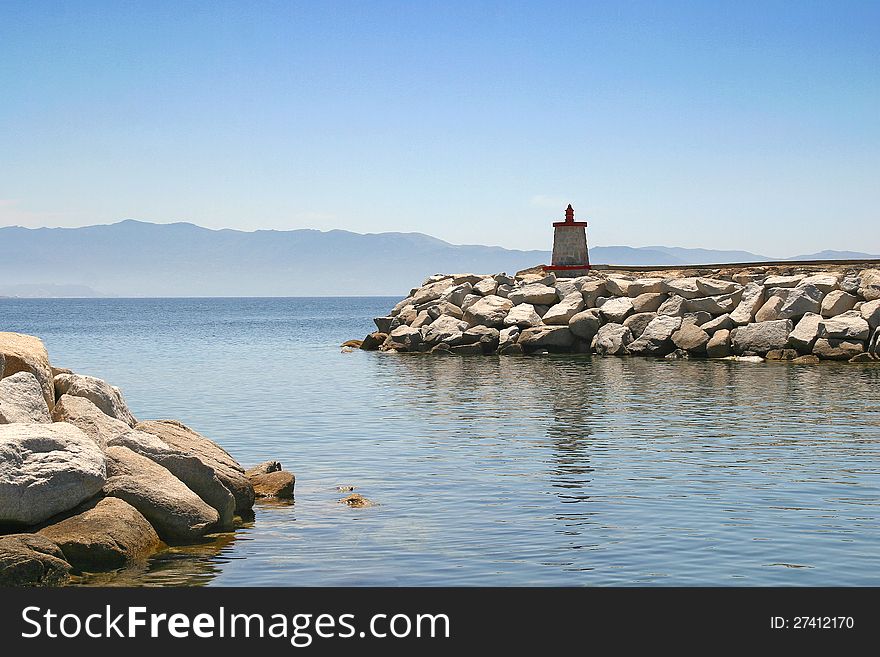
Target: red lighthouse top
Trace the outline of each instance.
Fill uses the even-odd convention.
[[[586,227],[588,222],[578,222],[574,221],[574,211],[572,205],[569,203],[565,211],[565,221],[561,222],[554,222],[553,225],[554,227],[563,226],[571,226]]]

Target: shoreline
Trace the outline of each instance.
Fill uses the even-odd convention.
[[[295,476],[276,461],[267,461],[247,470],[215,442],[176,420],[138,421],[132,414],[120,390],[105,381],[52,366],[41,339],[18,333],[0,333],[0,586],[56,586],[74,583],[80,575],[116,571],[144,564],[152,556],[177,547],[207,545],[253,520],[255,499],[266,498],[291,501],[294,496]]]

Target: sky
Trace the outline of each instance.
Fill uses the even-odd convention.
[[[212,228],[423,232],[451,242],[549,250],[552,228],[570,201],[595,245],[655,245],[739,249],[780,257],[831,249],[880,253],[880,3],[835,1],[465,2],[200,2],[0,0],[0,225],[77,226],[133,219],[163,223],[183,220]]]

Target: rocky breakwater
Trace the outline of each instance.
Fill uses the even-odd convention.
[[[248,472],[215,442],[175,420],[137,421],[119,389],[100,379],[52,367],[45,347],[38,338],[14,333],[0,333],[0,586],[63,585],[81,573],[116,570],[141,561],[169,545],[207,541],[211,534],[233,530],[242,519],[251,519],[255,496],[293,497],[294,476],[272,461]]]
[[[361,342],[360,349],[399,353],[510,355],[562,352],[683,358],[699,357],[750,360],[790,360],[803,363],[833,360],[880,363],[880,269],[792,264],[788,266],[649,271],[595,270],[587,276],[571,279],[559,278],[538,268],[513,275],[432,275],[383,317],[374,318],[377,329]]]

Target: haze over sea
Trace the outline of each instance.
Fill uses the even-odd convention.
[[[830,363],[815,366],[563,356],[442,358],[340,351],[339,343],[372,331],[371,317],[385,314],[396,298],[0,300],[1,329],[38,335],[45,341],[54,364],[119,384],[138,418],[178,418],[221,444],[245,465],[276,458],[297,475],[296,504],[258,504],[254,523],[210,545],[166,551],[142,569],[86,579],[90,584],[326,585],[880,585],[880,405],[876,404],[880,373],[877,368]],[[378,504],[370,509],[352,509],[338,503],[346,483]]]

